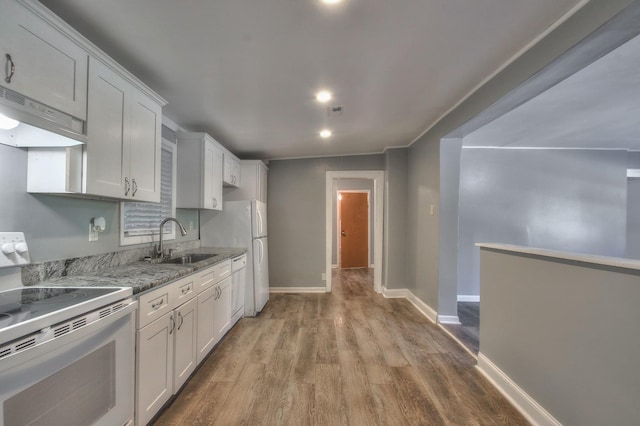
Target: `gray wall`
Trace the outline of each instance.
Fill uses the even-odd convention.
[[[509,254],[483,249],[481,255],[482,269],[482,319],[480,323],[480,352],[561,423],[567,425],[640,425],[640,370],[637,365],[640,354],[640,339],[638,335],[640,312],[637,306],[640,299],[639,271],[593,266],[589,264],[518,254]]]
[[[26,193],[27,173],[27,150],[23,149],[0,145],[0,179],[3,183],[0,187],[0,220],[2,231],[24,231],[33,262],[71,258],[127,249],[137,246],[120,246],[119,221],[119,203],[111,201],[99,201],[59,196],[30,194]],[[99,234],[99,242],[88,242],[88,231],[91,218],[100,216],[105,217],[107,230]],[[194,222],[194,230],[181,240],[199,239],[197,211],[180,210],[177,217],[187,226],[190,221]]]
[[[627,151],[523,149],[477,149],[463,147],[461,159],[458,258],[458,294],[479,296],[479,251],[475,243],[503,243],[565,251],[624,257],[626,248],[626,173]]]
[[[459,196],[460,170],[460,163],[462,144],[462,139],[444,139],[440,145],[440,202],[439,267],[438,315],[457,316],[457,302],[458,286],[457,279]]]
[[[440,121],[417,139],[409,148],[407,244],[408,264],[408,286],[421,300],[434,309],[438,310],[438,278],[439,234],[438,230],[439,194],[439,173],[440,141],[452,132],[492,105],[499,99],[527,80],[571,47],[587,36],[633,1],[629,0],[591,0],[583,8],[468,97],[457,107],[444,115]],[[430,203],[435,203],[435,223],[427,214]]]
[[[407,191],[408,150],[404,148],[398,149],[390,149],[385,152],[386,167],[384,228],[383,279],[383,285],[389,289],[406,289],[408,284],[407,277]]]
[[[636,259],[640,259],[640,179],[629,179],[627,187],[627,246],[626,257]]]
[[[369,264],[373,264],[374,254],[374,237],[375,233],[374,218],[374,204],[375,206],[374,181],[371,179],[335,179],[333,187],[334,201],[334,206],[338,205],[337,196],[337,191],[342,190],[369,190],[369,227],[370,231],[369,240],[369,251],[368,256],[369,260]],[[333,235],[336,236],[333,241],[332,254],[332,265],[339,265],[337,254],[338,250],[337,223],[337,207],[333,210],[333,216],[332,220],[333,226]]]
[[[321,278],[321,274],[325,272],[325,210],[326,206],[325,193],[326,171],[365,170],[384,170],[384,155],[377,155],[334,157],[292,160],[273,160],[269,162],[268,192],[269,196],[268,208],[269,232],[269,263],[270,285],[274,287],[324,287],[325,283]]]

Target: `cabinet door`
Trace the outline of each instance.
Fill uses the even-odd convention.
[[[197,364],[197,299],[194,298],[180,306],[175,312],[176,324],[174,351],[174,391],[177,392],[186,381],[194,370]]]
[[[239,172],[240,168],[239,160],[230,154],[224,153],[224,167],[223,184],[227,186],[238,187],[240,186]]]
[[[217,341],[215,340],[216,336],[214,332],[214,314],[217,291],[217,286],[213,286],[204,291],[197,296],[198,307],[197,310],[197,363],[200,364],[214,346]]]
[[[0,17],[0,51],[2,63],[0,85],[83,120],[87,118],[87,69],[88,53],[78,45],[41,18],[16,1],[2,1]],[[5,80],[7,69],[5,54],[10,54],[15,66],[15,72],[8,84]]]
[[[222,210],[222,179],[223,157],[222,151],[209,141],[204,141],[204,173],[203,180],[203,208],[217,210]]]
[[[171,396],[173,392],[173,368],[174,338],[173,334],[175,326],[174,314],[171,312],[137,331],[136,386],[136,425],[146,425],[149,421]]]
[[[262,165],[258,165],[258,182],[257,186],[258,190],[258,194],[257,198],[258,200],[267,203],[267,179],[268,169]]]
[[[85,192],[91,194],[119,198],[124,198],[129,195],[124,181],[128,171],[124,169],[124,165],[128,163],[128,140],[129,114],[127,100],[131,89],[128,83],[105,65],[96,59],[91,58],[89,64],[89,96],[87,126],[87,135],[88,141],[85,147],[86,151]]]
[[[131,189],[130,194],[133,200],[138,201],[160,202],[161,152],[161,132],[162,110],[158,104],[136,89],[131,90],[131,109],[129,151],[129,178],[131,182]]]
[[[216,301],[214,315],[214,325],[216,336],[216,342],[219,341],[228,329],[231,321],[231,277],[227,277],[216,286],[217,290]]]

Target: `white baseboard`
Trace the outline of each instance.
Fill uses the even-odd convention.
[[[545,426],[561,426],[561,423],[557,420],[521,388],[509,377],[484,355],[479,352],[478,357],[477,369],[522,413],[524,417],[534,425]]]
[[[385,287],[383,287],[383,294],[385,298],[409,298],[409,296],[407,296],[411,293],[406,289],[389,289]]]
[[[457,297],[457,301],[460,302],[480,302],[480,296],[478,295],[458,295]]]
[[[411,292],[407,290],[409,294],[408,299],[419,311],[435,324],[437,321],[437,312],[432,308],[416,296]]]
[[[338,264],[332,264],[331,267],[332,269],[336,269],[338,268]]]
[[[270,287],[269,290],[270,293],[326,293],[326,287]]]
[[[451,324],[460,325],[459,317],[456,315],[438,315],[438,322],[442,324]]]

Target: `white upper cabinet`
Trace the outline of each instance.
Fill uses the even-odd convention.
[[[225,194],[226,201],[257,200],[267,203],[267,187],[268,167],[262,161],[256,160],[240,160],[240,166],[242,177],[241,185],[236,189],[228,190]]]
[[[178,132],[177,175],[177,208],[193,208],[217,210],[222,210],[223,153],[213,138],[204,133],[196,133]]]
[[[162,115],[161,106],[143,93],[117,73],[97,59],[91,57],[89,67],[89,94],[87,130],[85,186],[87,194],[138,201],[160,202],[161,135],[161,125]]]
[[[235,156],[226,150],[224,153],[224,167],[223,182],[224,186],[239,187],[240,185],[240,177],[241,173],[240,168],[240,160]]]
[[[61,20],[36,2],[32,1],[0,0],[0,51],[2,63],[0,85],[84,121],[87,115],[87,71],[88,51],[64,33],[72,31]]]

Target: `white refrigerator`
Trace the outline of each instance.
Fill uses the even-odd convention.
[[[200,219],[201,241],[203,246],[212,247],[242,247],[248,249],[246,276],[245,301],[245,316],[254,316],[263,309],[269,297],[268,251],[267,236],[267,221],[266,204],[260,201],[254,200],[250,201],[234,201],[224,202],[222,211],[200,210]]]

